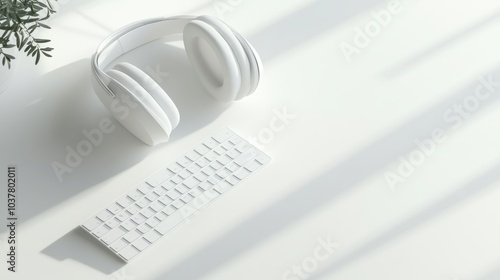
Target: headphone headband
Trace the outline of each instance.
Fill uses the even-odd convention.
[[[96,51],[92,57],[92,70],[96,80],[106,91],[113,99],[116,95],[106,86],[110,83],[110,78],[103,70],[110,63],[122,55],[145,44],[167,36],[181,34],[185,25],[195,18],[194,16],[178,16],[174,17],[161,17],[139,21],[126,26],[112,33],[101,42]]]

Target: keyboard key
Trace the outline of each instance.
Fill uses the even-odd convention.
[[[123,197],[117,200],[117,202],[120,206],[125,207],[129,206],[133,201],[129,198],[126,196],[124,197]]]
[[[209,176],[215,173],[216,170],[210,166],[205,166],[207,167],[204,167],[201,171],[208,176]]]
[[[133,221],[129,220],[126,221],[121,224],[121,225],[125,230],[130,231],[136,227],[136,225]]]
[[[197,180],[193,177],[192,177],[188,179],[183,182],[183,183],[187,188],[191,189],[196,186],[196,185],[200,182]],[[196,174],[195,177],[197,178],[196,176],[199,174]]]
[[[134,201],[136,201],[142,197],[143,195],[143,194],[136,190],[134,190],[128,193],[128,197]]]
[[[165,235],[167,233],[186,218],[180,211],[174,213],[168,217],[166,219],[156,226],[155,230],[159,232],[161,235]]]
[[[139,212],[142,208],[135,204],[132,205],[127,208],[127,212],[128,212],[132,215],[133,215]]]
[[[214,190],[215,190],[221,194],[225,193],[227,191],[231,188],[231,184],[230,184],[224,180],[222,181],[220,181],[215,187],[214,185]]]
[[[150,203],[150,201],[148,199],[144,198],[141,199],[136,202],[136,205],[142,209],[143,208],[147,207]]]
[[[222,147],[226,150],[231,150],[234,146],[235,145],[230,142],[228,140],[226,143],[225,141],[222,145]]]
[[[224,129],[215,134],[212,138],[218,142],[218,143],[222,143],[228,139],[235,134],[232,133],[232,132],[227,129]]]
[[[146,194],[146,198],[150,201],[154,201],[159,197],[156,193],[153,192],[149,193],[147,196]]]
[[[170,204],[173,200],[169,197],[167,196],[163,196],[161,197],[160,197],[158,201],[164,204],[165,206]]]
[[[187,169],[189,172],[194,173],[198,172],[201,168],[201,167],[196,164],[191,164]]]
[[[234,172],[240,168],[241,167],[237,165],[237,164],[233,162],[231,163],[225,167],[232,172]]]
[[[99,238],[105,234],[109,231],[109,228],[107,226],[103,225],[99,227],[92,232],[93,234]]]
[[[225,178],[231,174],[231,172],[225,168],[223,168],[216,172],[217,175],[222,178]]]
[[[244,169],[242,169],[238,170],[238,171],[234,173],[234,177],[235,175],[238,179],[242,180],[247,177],[247,176],[251,174],[248,170]]]
[[[236,177],[233,175],[231,176],[226,179],[230,184],[234,186],[238,184],[241,180]]]
[[[112,243],[124,235],[124,234],[128,232],[124,230],[120,227],[116,227],[105,234],[101,239],[104,243],[108,245]]]
[[[243,153],[250,149],[251,147],[252,146],[248,143],[243,141],[241,142],[235,146],[235,149],[240,152]]]
[[[113,214],[107,210],[105,210],[107,209],[103,210],[96,215],[100,220],[105,221],[106,221],[112,217],[113,217]]]
[[[128,219],[131,215],[126,211],[123,211],[121,212],[117,215],[116,216],[117,219],[122,222]]]
[[[183,208],[182,207],[186,204],[181,200],[177,200],[175,201],[171,204],[171,205],[175,207],[177,209]]]
[[[183,194],[185,195],[181,196],[180,200],[181,200],[185,203],[187,203],[193,199],[193,197],[192,196],[188,194]]]
[[[166,189],[162,187],[159,187],[155,189],[154,192],[156,195],[160,196],[164,195],[167,191]]]
[[[215,150],[213,151],[219,155],[221,155],[225,154],[226,150],[221,146],[218,147],[214,149]]]
[[[264,154],[260,153],[255,159],[260,163],[262,164],[266,164],[266,163],[270,162],[271,158],[268,156]]]
[[[144,235],[144,238],[151,243],[153,243],[157,241],[161,236],[159,233],[154,230],[152,230]]]
[[[167,216],[165,213],[161,212],[160,212],[155,216],[159,221],[163,221]]]
[[[202,194],[202,191],[197,188],[195,189],[194,189],[188,192],[188,194],[195,198],[201,194]]]
[[[119,205],[117,203],[113,203],[111,206],[107,207],[107,210],[110,212],[114,215],[121,211],[123,208]]]
[[[143,183],[141,184],[136,188],[141,192],[141,193],[145,195],[146,194],[150,192],[153,189],[149,184]]]
[[[198,165],[201,167],[204,167],[210,163],[210,161],[209,161],[205,158],[201,158],[197,160],[196,163]]]
[[[210,149],[213,149],[219,145],[220,144],[216,142],[216,141],[211,138],[207,140],[202,143]]]
[[[105,223],[109,228],[111,228],[112,229],[116,227],[120,224],[121,221],[117,220],[119,219],[113,218],[109,220]]]
[[[181,157],[181,158],[177,160],[177,163],[184,168],[188,166],[192,161],[186,157],[184,156]]]
[[[119,252],[119,255],[123,257],[126,261],[130,260],[137,255],[140,251],[138,250],[133,246],[127,246]]]
[[[238,157],[241,153],[236,150],[231,150],[227,152],[226,155],[227,156],[231,158],[232,159],[234,159]]]
[[[184,155],[192,161],[195,161],[201,157],[201,155],[194,151],[190,151]]]
[[[210,149],[204,145],[202,144],[198,146],[195,149],[195,151],[199,153],[200,155],[204,155],[210,151]]]
[[[179,172],[184,168],[182,167],[176,163],[174,163],[168,166],[168,170],[169,170],[174,173],[175,173],[175,174]]]
[[[218,170],[224,166],[218,162],[214,162],[210,164],[210,168],[211,167],[216,170]]]
[[[191,185],[193,186],[191,188],[197,185],[197,180],[199,181],[203,181],[207,179],[208,177],[209,176],[202,172],[195,174],[194,177],[195,178],[197,179],[192,181],[195,181],[195,183]]]
[[[99,226],[103,223],[101,220],[94,217],[92,217],[82,224],[86,230],[91,231]]]
[[[131,217],[131,220],[135,222],[135,223],[140,225],[141,224],[146,221],[146,218],[141,214],[139,213]]]
[[[110,248],[116,252],[120,251],[128,245],[128,243],[122,239],[120,238],[110,245]]]
[[[154,210],[156,212],[162,211],[161,210],[165,207],[159,203],[160,202],[157,201],[153,202],[150,206],[150,208]]]
[[[140,238],[131,244],[135,247],[135,248],[141,251],[142,251],[147,248],[150,244],[149,242],[142,238]]]
[[[218,176],[217,178],[216,175],[211,175],[213,176],[210,176],[207,180],[210,184],[215,185],[221,180]]]
[[[261,165],[261,164],[257,162],[255,161],[256,160],[252,161],[246,164],[245,167],[248,170],[252,172],[257,170]]]
[[[175,182],[173,183],[178,184],[182,182],[183,181],[183,177],[182,179],[179,175],[175,175],[175,176],[171,178],[172,182]]]
[[[235,145],[242,141],[242,138],[236,135],[232,135],[234,136],[230,137],[229,142],[230,142]]]
[[[156,187],[160,185],[162,183],[167,180],[176,173],[176,171],[172,171],[165,168],[159,171],[148,179],[147,182],[149,184],[152,186]],[[147,193],[142,192],[145,194]]]
[[[167,182],[162,185],[166,190],[170,190],[176,186],[177,184],[171,181],[169,181]]]
[[[208,182],[206,181],[201,183],[200,182],[199,187],[205,191],[211,188],[212,186],[213,185]]]
[[[167,206],[164,210],[161,211],[164,213],[169,216],[176,212],[177,209],[171,205]]]
[[[212,162],[216,160],[219,156],[219,155],[212,151],[211,151],[205,155],[205,157],[208,161]]]
[[[179,174],[180,177],[184,179],[185,179],[191,176],[192,174],[192,173],[185,169],[186,170],[181,171]]]
[[[147,223],[150,227],[154,228],[157,224],[159,224],[160,221],[154,217],[151,218],[146,221],[146,225]]]
[[[186,193],[189,189],[184,185],[179,185],[174,189],[177,191],[181,194],[182,194]]]
[[[124,239],[130,243],[131,243],[141,236],[141,232],[140,234],[137,230],[133,230],[123,236]]]
[[[181,194],[174,189],[175,190],[171,190],[167,192],[167,196],[171,198],[173,200],[175,200],[180,197]]]
[[[147,208],[146,208],[141,211],[140,210],[140,215],[141,213],[144,217],[149,218],[155,214],[155,212],[151,209],[149,207]]]
[[[232,159],[224,155],[221,156],[216,160],[223,165],[227,165],[230,161],[231,162]]]
[[[253,159],[256,155],[256,151],[252,148],[253,149],[250,149],[246,152],[237,157],[234,161],[237,164],[241,166],[243,166],[248,162]]]
[[[137,228],[137,230],[143,234],[149,231],[150,229],[151,231],[151,227],[145,223],[140,225]]]

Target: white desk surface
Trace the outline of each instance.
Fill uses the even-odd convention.
[[[129,0],[63,0],[59,13],[49,21],[53,29],[39,34],[53,39],[54,56],[34,67],[31,60],[19,57],[11,88],[0,95],[0,139],[1,225],[6,222],[6,165],[18,165],[19,184],[18,273],[9,273],[5,260],[0,267],[0,279],[139,279],[240,279],[423,280],[487,280],[500,278],[500,136],[500,108],[498,83],[488,96],[480,77],[500,82],[500,4],[493,0],[461,1],[398,1],[401,10],[379,31],[374,23],[374,12],[388,9],[389,2],[377,0],[237,0],[198,1]],[[147,147],[118,125],[91,154],[60,183],[50,164],[64,161],[67,146],[74,147],[84,139],[82,131],[96,128],[102,119],[111,117],[94,94],[89,83],[89,58],[102,38],[121,25],[148,17],[179,14],[209,14],[221,16],[250,40],[262,56],[265,68],[262,82],[255,95],[224,108],[205,98],[181,48],[159,44],[144,46],[142,57],[130,54],[128,59],[144,69],[158,69],[157,77],[179,106],[182,121],[169,143],[153,148]],[[245,137],[253,137],[268,128],[275,111],[285,109],[297,117],[261,147],[273,157],[273,163],[169,235],[143,255],[126,265],[76,228],[94,212],[221,127],[228,126]],[[357,29],[368,25],[376,34],[348,60],[340,48],[353,43]],[[403,158],[417,164],[393,188],[387,183],[387,174],[396,174]],[[436,128],[445,135],[423,159],[416,141],[428,141]],[[6,226],[0,230],[2,260],[6,259]],[[329,237],[337,246],[329,252],[317,246]],[[455,111],[465,103],[462,115]],[[154,51],[157,59],[146,59]],[[473,96],[479,86],[481,96]]]

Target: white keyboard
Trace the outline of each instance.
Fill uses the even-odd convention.
[[[125,261],[129,261],[154,244],[162,237],[190,216],[239,184],[246,178],[270,162],[271,158],[227,128],[224,128],[156,173],[124,195],[120,197],[84,222],[80,226]]]

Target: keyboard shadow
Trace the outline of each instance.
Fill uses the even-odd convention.
[[[108,275],[122,268],[126,263],[115,255],[107,248],[98,242],[81,228],[77,227],[60,238],[44,249],[43,248],[42,253],[60,261],[64,261],[69,259],[74,260],[94,268]]]

